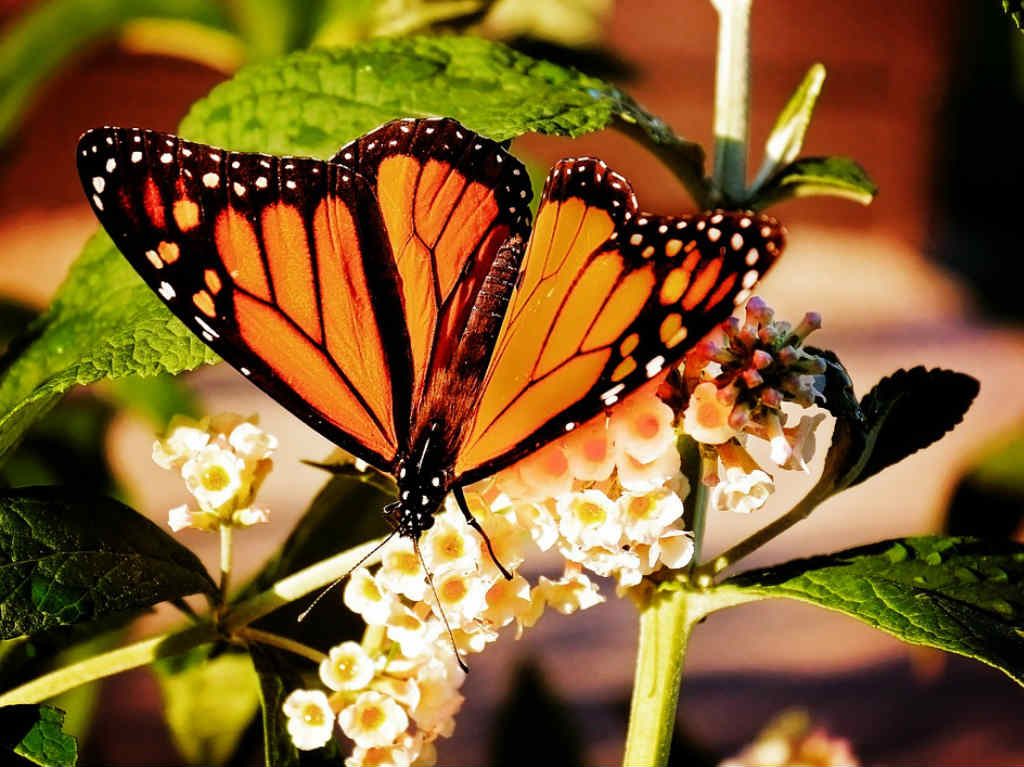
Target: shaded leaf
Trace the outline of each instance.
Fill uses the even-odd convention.
[[[579,727],[566,704],[551,688],[538,665],[533,660],[519,663],[512,673],[512,685],[506,698],[496,711],[489,763],[495,767],[516,767],[536,761],[538,744],[543,744],[544,762],[565,767],[583,766],[584,760],[583,745]]]
[[[182,657],[169,659],[154,665],[163,698],[165,719],[177,749],[187,764],[200,765],[222,765],[232,756],[260,704],[259,682],[247,654],[240,651],[227,651],[215,656],[211,654],[211,645],[195,649]]]
[[[18,705],[0,708],[0,759],[5,764],[33,764],[45,767],[73,767],[77,762],[77,743],[75,738],[63,732],[64,712],[52,706]]]
[[[22,114],[44,81],[72,56],[80,52],[89,42],[112,34],[125,22],[142,18],[164,18],[185,19],[214,28],[225,28],[226,22],[219,3],[211,3],[205,0],[95,0],[49,0],[36,4],[4,29],[0,47],[0,143],[6,142]]]
[[[797,560],[770,568],[748,572],[725,581],[721,586],[723,595],[737,591],[749,595],[797,599],[847,614],[910,643],[930,646],[974,658],[1005,672],[1019,683],[1024,685],[1024,545],[1004,541],[932,536],[887,541],[826,556]]]
[[[1002,0],[1003,11],[1008,14],[1020,30],[1024,31],[1024,0]]]
[[[998,439],[978,456],[959,481],[950,501],[945,527],[948,534],[1003,538],[1016,537],[1019,541],[1024,535],[1024,425],[1020,425]]]
[[[10,638],[59,626],[93,620],[100,617],[199,592],[214,593],[217,588],[196,556],[149,520],[114,500],[70,495],[58,488],[33,488],[0,494],[0,638]]]
[[[773,176],[767,180],[751,199],[750,204],[756,209],[763,209],[791,198],[818,196],[832,196],[844,198],[866,205],[870,203],[878,192],[878,188],[859,164],[850,158],[835,156],[802,158],[782,168]]]
[[[863,418],[855,393],[851,376],[834,351],[809,346],[802,347],[807,353],[824,359],[826,363],[824,392],[825,402],[818,404],[837,418],[848,418],[859,421]]]
[[[340,763],[338,742],[332,739],[324,748],[308,751],[300,751],[294,746],[286,729],[286,719],[282,710],[283,702],[293,690],[307,686],[306,677],[316,672],[313,664],[298,657],[274,648],[263,645],[254,645],[250,648],[253,665],[259,678],[261,713],[264,734],[265,764],[274,767],[332,767]]]
[[[27,329],[22,353],[8,361],[0,382],[0,459],[18,443],[32,423],[55,406],[61,394],[72,387],[108,378],[178,373],[218,359],[211,350],[174,318],[136,274],[103,233],[91,238],[47,312]]]

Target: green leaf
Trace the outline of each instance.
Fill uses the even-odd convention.
[[[860,402],[860,412],[837,420],[819,486],[829,484],[834,492],[857,484],[935,442],[960,422],[978,393],[979,387],[977,380],[964,374],[942,369],[929,370],[919,366],[909,370],[900,370],[881,380]]]
[[[1013,20],[1019,29],[1024,31],[1024,0],[1002,0],[1003,9]]]
[[[834,554],[789,562],[775,567],[744,573],[721,584],[721,597],[782,597],[804,601],[847,614],[909,643],[925,645],[974,658],[1003,671],[1024,686],[1024,544],[977,539],[927,536],[887,541]]]
[[[152,522],[122,504],[109,499],[84,497],[79,492],[72,495],[58,488],[34,488],[0,494],[0,638],[10,638],[59,626],[82,622],[198,592],[215,593],[216,587],[196,556]]]
[[[855,395],[851,376],[836,354],[832,350],[821,349],[811,346],[802,347],[809,354],[819,357],[826,361],[825,382],[823,390],[825,401],[819,405],[838,418],[849,418],[861,421],[863,417],[860,411],[860,406]]]
[[[228,651],[212,657],[209,645],[191,651],[186,657],[172,658],[154,665],[163,697],[165,718],[176,746],[187,764],[198,765],[222,765],[232,756],[259,706],[259,682],[247,654],[239,651]]]
[[[491,757],[488,763],[497,767],[516,767],[537,760],[537,743],[543,743],[544,762],[569,767],[581,766],[585,763],[580,729],[565,702],[558,697],[546,681],[541,670],[535,662],[528,661],[519,664],[511,676],[514,681],[507,698],[498,709],[492,730],[495,734],[491,746]]]
[[[200,408],[196,396],[181,379],[168,374],[164,374],[151,377],[132,376],[113,380],[104,392],[116,404],[129,408],[148,420],[149,424],[158,431],[163,431],[173,416],[180,414],[198,418],[200,414]]]
[[[500,141],[532,132],[573,137],[613,126],[637,132],[649,143],[669,148],[694,164],[693,173],[701,174],[702,149],[677,137],[665,123],[641,109],[632,99],[602,80],[520,54],[504,45],[472,37],[415,37],[403,39],[381,39],[346,48],[300,52],[267,63],[247,67],[195,105],[181,124],[181,133],[191,139],[239,150],[328,157],[346,142],[393,118],[443,115],[457,118],[469,128]]]
[[[865,170],[856,162],[848,157],[833,156],[803,158],[784,166],[761,186],[751,200],[752,207],[760,210],[792,198],[819,196],[833,196],[848,199],[863,205],[869,205],[879,190]]]
[[[759,189],[763,183],[776,173],[778,169],[793,162],[799,154],[826,76],[825,66],[816,62],[809,70],[780,113],[765,145],[765,157],[762,165],[752,186],[752,194],[756,197]]]
[[[77,762],[77,743],[75,738],[63,732],[64,712],[51,706],[19,705],[0,708],[0,757],[4,764],[33,764],[45,767],[73,767]]]
[[[0,144],[6,143],[22,114],[45,80],[92,41],[115,33],[120,26],[132,20],[146,18],[162,18],[183,19],[219,29],[226,29],[226,20],[218,4],[205,0],[48,0],[34,4],[33,8],[5,28],[0,44]]]
[[[32,423],[56,405],[61,394],[72,387],[110,378],[178,373],[218,359],[211,350],[174,318],[120,255],[105,234],[98,234],[90,240],[45,314],[30,326],[26,334],[12,345],[21,353],[8,356],[0,365],[0,459],[18,443]]]
[[[333,739],[323,748],[310,751],[300,751],[294,746],[286,729],[286,718],[282,711],[283,702],[293,690],[307,686],[305,676],[313,671],[312,664],[275,648],[264,645],[255,644],[250,647],[252,662],[259,678],[261,713],[264,734],[265,764],[269,767],[332,767],[340,763],[338,743]]]

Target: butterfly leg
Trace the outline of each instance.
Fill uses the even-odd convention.
[[[469,509],[467,500],[461,487],[457,485],[452,489],[459,507],[462,512],[467,523],[481,535],[487,547],[490,557],[503,576],[508,580],[512,580],[512,575],[497,558],[489,538],[479,523]]]

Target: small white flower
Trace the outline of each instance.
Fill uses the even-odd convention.
[[[480,561],[480,540],[476,533],[472,530],[458,512],[454,515],[447,510],[436,516],[434,525],[424,533],[420,540],[420,548],[425,564],[434,575],[449,569],[466,570],[476,568]]]
[[[615,447],[603,414],[574,431],[564,439],[563,443],[571,474],[576,480],[601,482],[609,478],[615,466]]]
[[[421,603],[413,610],[401,603],[396,603],[386,626],[386,636],[392,641],[398,644],[403,656],[412,659],[427,656],[434,652],[435,644],[444,630],[440,620],[427,617],[419,612],[425,606]]]
[[[512,509],[518,523],[528,531],[536,546],[542,551],[548,551],[557,541],[559,536],[558,523],[553,513],[547,504],[539,502],[522,501],[515,504]]]
[[[420,694],[419,704],[411,711],[411,717],[420,729],[429,734],[447,737],[454,731],[454,716],[461,707],[464,698],[458,691],[464,679],[464,674],[461,670],[442,660],[435,658],[422,666],[416,676]]]
[[[338,722],[343,732],[360,747],[369,748],[388,746],[408,727],[409,721],[405,710],[391,698],[379,692],[371,690],[359,694],[352,704],[341,710],[338,716]]]
[[[278,448],[278,441],[276,437],[266,432],[250,421],[244,421],[233,428],[227,440],[233,449],[245,460],[254,462],[268,458]]]
[[[283,712],[287,718],[287,730],[295,747],[301,750],[311,750],[323,747],[331,739],[334,725],[334,715],[325,692],[318,690],[299,690],[294,691],[287,697],[282,706]]]
[[[578,570],[567,568],[565,573],[561,579],[554,581],[542,576],[534,589],[543,599],[545,603],[563,614],[569,614],[579,610],[586,609],[604,601],[604,597],[600,593],[597,585],[584,574]]]
[[[180,505],[169,510],[168,515],[168,524],[173,532],[178,532],[182,530],[193,526],[193,513],[187,505]]]
[[[434,576],[437,600],[434,599],[434,594],[428,592],[427,599],[432,606],[436,615],[440,618],[443,614],[453,628],[466,626],[476,620],[486,609],[486,593],[493,579],[484,577],[475,571],[462,571],[452,570]]]
[[[521,621],[531,613],[530,585],[528,581],[516,572],[511,581],[502,578],[497,578],[485,594],[486,608],[482,615],[483,619],[495,627],[501,628],[515,620]]]
[[[385,547],[382,557],[382,564],[376,575],[376,579],[380,587],[415,602],[423,600],[427,585],[422,565],[416,554],[410,537],[394,537]]]
[[[242,527],[248,527],[262,523],[268,523],[270,515],[269,509],[262,507],[250,506],[234,512],[231,517],[232,524]]]
[[[758,468],[749,472],[738,466],[726,466],[725,475],[712,489],[710,503],[713,508],[722,511],[730,511],[738,513],[749,513],[762,507],[774,490],[774,484],[771,476]]]
[[[648,463],[654,460],[667,450],[674,448],[676,436],[673,426],[674,414],[670,407],[653,394],[641,393],[628,398],[619,406],[613,410],[609,422],[609,431],[618,447],[627,453],[640,463]]]
[[[605,546],[616,546],[622,535],[622,522],[619,506],[600,490],[588,489],[580,492],[564,495],[558,498],[556,502],[559,520],[559,529],[563,537],[571,544],[583,549]]]
[[[243,473],[245,469],[244,461],[232,451],[215,445],[208,445],[196,453],[182,466],[182,475],[189,490],[204,510],[217,511],[226,506],[243,490]]]
[[[713,382],[706,381],[697,385],[691,394],[689,403],[684,413],[683,430],[696,441],[707,444],[721,444],[735,437],[739,433],[728,423],[735,403],[733,398],[722,393]]]
[[[164,439],[153,442],[152,457],[155,463],[165,469],[175,469],[179,468],[196,453],[208,444],[210,438],[204,423],[181,415],[175,415],[169,423],[167,434]]]
[[[571,491],[574,477],[565,451],[558,441],[541,448],[517,464],[519,476],[534,498],[554,498]]]
[[[678,569],[686,566],[691,562],[694,552],[694,545],[692,533],[679,529],[670,529],[658,540],[658,558],[663,565],[671,569]]]
[[[630,492],[648,492],[674,481],[678,478],[681,464],[681,459],[676,449],[665,450],[657,459],[647,463],[639,463],[627,453],[623,453],[620,457],[618,465],[618,479],[623,489]]]
[[[365,567],[361,567],[350,574],[349,580],[345,588],[343,598],[344,603],[350,610],[361,615],[368,625],[386,625],[392,612],[395,598],[390,592],[383,590],[374,578]]]
[[[649,544],[654,543],[663,534],[667,527],[682,517],[684,508],[682,499],[675,493],[665,488],[658,488],[642,494],[632,493],[623,494],[618,500],[624,522],[625,538],[631,541]]]
[[[421,737],[405,733],[398,738],[397,742],[386,746],[367,748],[360,746],[355,746],[352,753],[345,761],[346,767],[411,767],[425,764],[420,761],[423,751],[423,742]]]
[[[375,675],[375,667],[373,661],[363,648],[356,642],[348,641],[330,649],[328,657],[319,664],[319,676],[324,685],[334,691],[356,691],[367,687]]]
[[[819,413],[813,416],[802,416],[796,427],[783,429],[785,437],[790,447],[790,459],[780,465],[781,469],[798,470],[809,473],[808,463],[812,460],[816,447],[815,430],[826,417],[825,413]]]

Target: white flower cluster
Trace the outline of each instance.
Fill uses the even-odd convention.
[[[815,450],[815,431],[826,414],[802,415],[795,426],[786,426],[788,415],[782,408],[786,401],[805,409],[824,402],[824,375],[826,360],[801,348],[806,337],[822,326],[820,315],[809,312],[797,326],[774,320],[774,311],[757,296],[748,302],[743,322],[732,316],[720,326],[716,335],[701,342],[688,354],[685,365],[685,383],[689,398],[683,417],[683,430],[697,441],[715,447],[722,468],[702,479],[711,486],[710,507],[720,510],[747,513],[761,508],[774,490],[774,478],[745,450],[747,436],[768,440],[771,461],[781,469],[806,471]]]
[[[768,724],[759,734],[755,740],[734,756],[721,762],[719,767],[778,767],[812,765],[824,767],[857,767],[860,763],[847,739],[834,736],[822,727],[813,725],[807,713],[801,710],[789,710],[782,713]]]
[[[693,540],[682,526],[683,500],[689,488],[681,474],[672,410],[650,391],[628,398],[608,419],[601,417],[466,493],[469,508],[487,534],[498,560],[514,574],[506,581],[491,558],[482,537],[468,525],[452,498],[419,541],[422,565],[410,539],[394,537],[383,549],[381,565],[374,573],[364,567],[352,572],[344,593],[345,604],[363,617],[369,628],[363,644],[346,643],[333,649],[321,670],[321,680],[331,692],[300,690],[290,696],[284,708],[294,743],[301,748],[319,748],[331,737],[335,720],[356,746],[347,764],[431,764],[434,740],[452,734],[464,676],[451,649],[443,621],[447,619],[460,653],[477,653],[496,640],[504,627],[513,626],[516,637],[536,623],[548,607],[567,615],[605,600],[587,572],[614,577],[621,588],[632,586],[660,567],[679,568],[691,561]],[[556,550],[566,559],[562,576],[556,579],[541,576],[533,584],[518,571],[527,556],[540,550]],[[425,579],[423,564],[433,573],[434,590]]]
[[[169,510],[168,523],[174,532],[190,527],[205,530],[214,530],[224,525],[248,526],[269,520],[268,509],[253,505],[252,501],[263,480],[272,467],[271,455],[277,446],[277,439],[256,426],[255,418],[247,419],[235,414],[226,413],[198,420],[178,415],[171,420],[165,437],[153,444],[153,460],[162,468],[179,472],[195,501],[195,506],[182,505]]]

